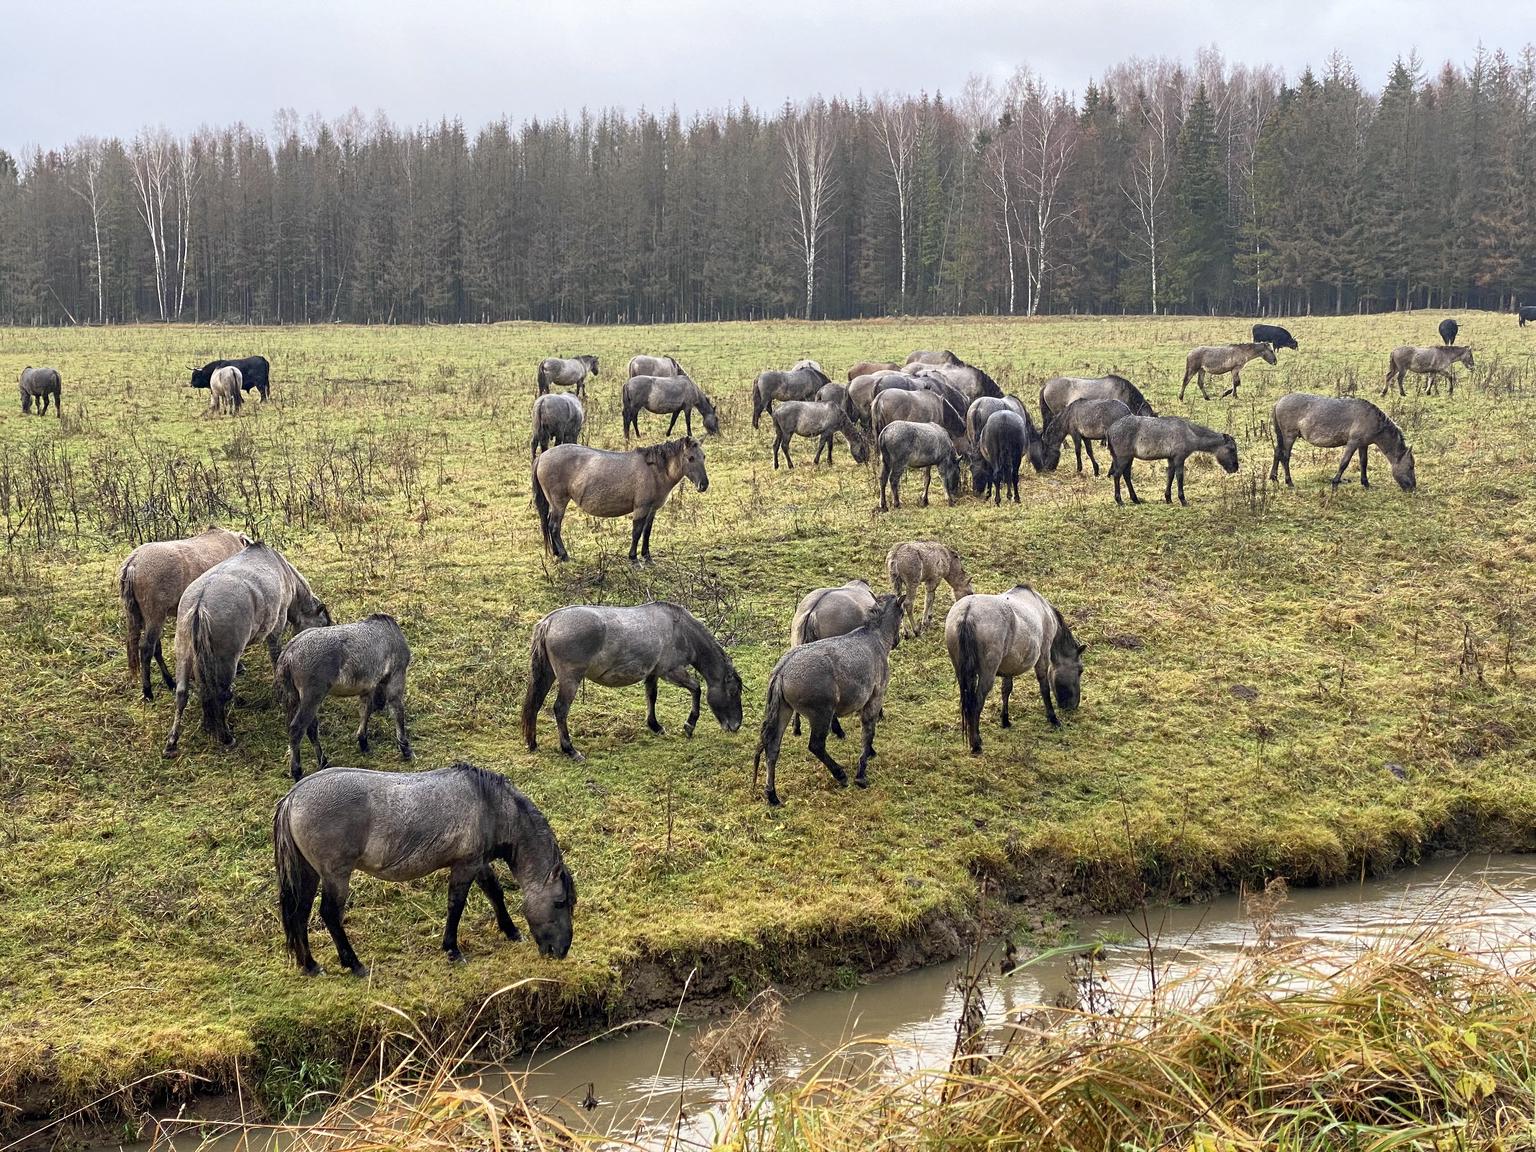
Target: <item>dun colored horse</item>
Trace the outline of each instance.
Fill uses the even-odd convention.
[[[1167,460],[1167,483],[1165,487],[1165,502],[1171,503],[1173,484],[1177,481],[1180,504],[1187,504],[1184,495],[1184,476],[1186,459],[1196,451],[1211,452],[1227,474],[1235,473],[1239,467],[1236,444],[1233,437],[1177,417],[1142,417],[1133,415],[1122,417],[1111,426],[1108,438],[1113,459],[1110,472],[1115,481],[1115,500],[1122,504],[1120,489],[1122,479],[1133,503],[1140,503],[1131,480],[1131,468],[1135,459]]]
[[[581,355],[573,358],[550,357],[541,361],[538,370],[538,390],[540,394],[547,393],[552,385],[573,387],[579,397],[585,399],[585,384],[588,376],[599,376],[599,357],[592,355]]]
[[[1436,391],[1438,378],[1444,375],[1448,384],[1448,395],[1453,396],[1456,382],[1454,372],[1455,364],[1464,363],[1470,372],[1474,367],[1473,351],[1467,347],[1425,347],[1399,346],[1392,351],[1386,380],[1380,394],[1385,396],[1395,380],[1401,395],[1405,395],[1404,376],[1409,372],[1430,377],[1425,388],[1426,394]]]
[[[19,384],[21,410],[25,415],[32,411],[33,401],[37,402],[38,415],[45,415],[51,399],[57,417],[62,419],[61,390],[61,377],[56,369],[49,367],[25,367],[20,375]]]
[[[903,600],[905,619],[903,637],[916,637],[931,624],[935,591],[941,581],[948,582],[955,602],[974,594],[974,588],[959,554],[937,540],[898,543],[887,553],[886,566],[894,593]],[[925,608],[921,620],[914,625],[916,596],[919,588],[926,588]]]
[[[1242,366],[1259,357],[1272,366],[1278,362],[1272,346],[1264,341],[1216,346],[1202,346],[1191,350],[1186,359],[1186,367],[1179,396],[1182,401],[1190,378],[1194,376],[1203,398],[1210,399],[1205,383],[1205,375],[1232,374],[1232,385],[1222,393],[1222,397],[1235,396],[1240,386]]]
[[[1330,397],[1299,393],[1283,396],[1273,407],[1273,426],[1276,440],[1270,480],[1278,481],[1277,470],[1284,466],[1286,486],[1292,486],[1290,463],[1292,447],[1298,438],[1319,447],[1345,447],[1332,483],[1336,487],[1341,481],[1352,456],[1358,453],[1362,488],[1368,487],[1367,457],[1370,446],[1376,446],[1390,461],[1393,477],[1404,490],[1411,491],[1416,487],[1415,461],[1399,427],[1380,409],[1363,399]]]

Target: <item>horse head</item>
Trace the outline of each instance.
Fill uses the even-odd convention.
[[[1214,452],[1215,458],[1226,473],[1231,474],[1236,473],[1239,467],[1237,447],[1235,439],[1229,434],[1223,434],[1221,445]]]
[[[1273,365],[1277,364],[1277,359],[1274,347],[1266,342],[1259,343],[1259,355],[1269,364]]]
[[[709,683],[707,698],[710,709],[724,731],[735,732],[740,729],[743,717],[742,698],[742,679],[728,657],[724,661],[724,673]]]
[[[681,442],[681,455],[684,475],[694,483],[700,493],[707,491],[709,484],[709,480],[705,464],[705,452],[703,446],[691,437],[686,437]]]
[[[542,957],[562,960],[569,952],[573,935],[572,916],[577,897],[574,881],[567,867],[557,854],[554,866],[541,880],[518,876],[523,895],[523,913]]]

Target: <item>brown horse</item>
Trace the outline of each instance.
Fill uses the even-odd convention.
[[[532,486],[545,546],[561,561],[570,558],[560,533],[566,509],[572,501],[589,514],[600,517],[632,516],[633,525],[630,560],[650,559],[650,538],[655,516],[674,488],[686,478],[693,481],[700,493],[708,489],[704,447],[689,437],[625,452],[604,451],[576,444],[560,444],[542,453],[533,466]]]

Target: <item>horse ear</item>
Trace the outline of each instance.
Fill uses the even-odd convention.
[[[1082,642],[1078,644],[1077,649],[1078,655],[1081,656],[1090,646],[1088,642]]]

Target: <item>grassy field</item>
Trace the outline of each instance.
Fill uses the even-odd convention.
[[[489,1023],[514,1039],[587,1013],[623,1013],[668,997],[696,964],[699,987],[747,995],[771,977],[847,977],[944,921],[974,915],[980,876],[1037,907],[1121,906],[1149,891],[1191,896],[1274,874],[1313,884],[1389,867],[1438,847],[1536,845],[1532,707],[1536,341],[1503,315],[1462,318],[1479,366],[1455,393],[1383,401],[1417,451],[1419,492],[1398,492],[1379,456],[1373,488],[1327,486],[1337,452],[1297,448],[1295,491],[1267,487],[1269,404],[1291,389],[1374,396],[1394,344],[1432,342],[1437,314],[1295,321],[1301,351],[1250,369],[1239,401],[1175,400],[1186,348],[1245,334],[1244,322],[1206,318],[726,325],[648,328],[162,329],[0,332],[0,380],[42,363],[64,374],[65,419],[1,415],[0,684],[10,712],[0,729],[0,1102],[38,1114],[84,1103],[171,1067],[227,1084],[341,1060],[397,1007],[430,1027],[454,1025],[500,987],[536,978],[496,1001]],[[176,762],[160,759],[172,702],[142,703],[126,670],[114,572],[138,538],[180,535],[215,519],[279,545],[342,620],[381,610],[397,615],[415,651],[408,701],[419,768],[466,758],[508,774],[550,816],[580,887],[574,951],[559,965],[498,939],[488,906],[472,894],[461,936],[471,963],[453,968],[438,952],[445,885],[356,883],[348,924],[372,980],[343,979],[316,923],[317,954],[334,974],[303,981],[282,952],[269,845],[272,808],[287,786],[285,743],[261,653],[250,653],[230,754],[192,729]],[[771,469],[769,430],[752,431],[748,390],[755,372],[811,355],[832,370],[916,348],[951,347],[1033,403],[1039,380],[1056,372],[1128,374],[1162,411],[1190,416],[1238,438],[1243,467],[1229,478],[1206,459],[1190,463],[1188,506],[1116,507],[1106,479],[1027,475],[1022,509],[977,501],[879,514],[871,468]],[[967,756],[942,637],[931,633],[897,650],[870,790],[838,792],[800,744],[787,744],[775,813],[749,787],[764,687],[802,593],[860,575],[880,584],[890,545],[940,537],[961,550],[981,592],[1035,583],[1088,642],[1082,708],[1053,733],[1027,691],[1005,733],[987,708],[984,756]],[[589,401],[589,442],[620,444],[617,387],[630,354],[674,353],[722,406],[723,436],[708,441],[709,492],[680,492],[657,519],[650,568],[628,566],[629,522],[567,518],[571,564],[545,558],[528,488],[528,411],[540,356],[596,352],[604,364]],[[747,687],[743,731],[727,736],[706,715],[692,741],[680,735],[687,696],[663,685],[660,738],[645,731],[643,690],[585,689],[571,713],[584,764],[560,757],[546,713],[540,753],[526,753],[516,729],[532,625],[567,602],[631,603],[650,596],[685,603],[729,645]],[[273,361],[273,400],[231,420],[205,417],[206,394],[185,389],[188,364],[260,351]],[[322,737],[336,762],[398,767],[382,724],[370,758],[349,750],[350,703],[323,712]],[[1141,465],[1144,495],[1160,495],[1160,475]]]

